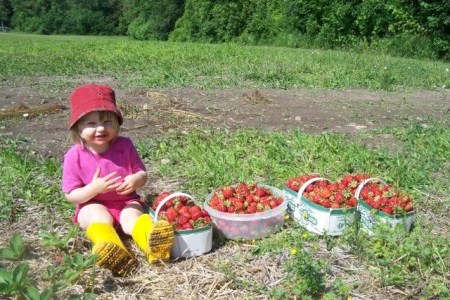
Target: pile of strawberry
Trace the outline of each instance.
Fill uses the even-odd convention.
[[[205,210],[187,197],[183,196],[179,196],[167,201],[162,207],[159,212],[159,218],[165,219],[173,225],[176,231],[187,230],[205,227],[212,222],[211,218]],[[163,199],[173,193],[165,191],[160,193],[154,200],[152,203],[151,208],[155,211]]]
[[[354,208],[357,204],[357,200],[355,197],[355,192],[360,183],[364,180],[370,177],[368,174],[347,174],[336,182],[330,182],[326,180],[322,180],[314,181],[305,188],[303,195],[305,197],[311,201],[326,208],[340,209],[345,208]],[[297,177],[291,178],[285,183],[287,187],[297,192],[305,182],[313,178],[321,177],[317,174],[305,174]]]
[[[384,185],[377,182],[368,182],[362,189],[359,197],[365,202],[372,207],[378,210],[391,215],[401,215],[405,213],[413,211],[414,207],[410,195],[406,193],[394,188],[390,184]]]
[[[235,214],[249,214],[266,211],[267,210],[273,209],[279,206],[284,202],[283,198],[273,195],[269,189],[259,186],[254,183],[248,183],[242,182],[234,186],[226,186],[219,189],[214,192],[208,204],[212,208],[220,212]]]
[[[296,192],[298,192],[302,185],[309,180],[313,178],[322,177],[318,174],[302,174],[302,175],[295,177],[290,178],[285,184],[288,188]]]

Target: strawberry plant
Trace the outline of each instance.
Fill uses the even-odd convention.
[[[10,260],[17,260],[21,259],[25,251],[25,246],[23,238],[20,233],[14,233],[11,238],[9,242],[9,247],[0,248],[0,258],[2,258]]]

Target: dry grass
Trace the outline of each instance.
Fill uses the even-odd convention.
[[[293,259],[290,249],[285,249],[278,253],[253,254],[252,250],[256,243],[251,241],[241,242],[229,241],[224,244],[215,239],[212,251],[201,256],[188,259],[175,260],[165,264],[149,265],[135,244],[128,237],[123,241],[135,254],[140,263],[140,268],[133,274],[125,278],[113,277],[107,269],[87,269],[84,275],[77,283],[57,295],[65,300],[71,294],[81,294],[90,290],[98,295],[97,299],[206,299],[270,299],[269,292],[271,288],[279,286],[291,275],[285,272],[284,265]],[[81,234],[71,241],[64,252],[41,246],[40,229],[48,230],[52,228],[62,236],[67,233],[70,221],[58,217],[52,212],[46,212],[40,207],[29,207],[27,213],[13,223],[1,224],[5,232],[20,232],[24,237],[27,247],[27,253],[24,259],[30,266],[30,277],[41,288],[49,287],[51,283],[40,279],[48,265],[57,265],[62,255],[78,253],[88,256],[90,252],[90,242]],[[322,240],[306,246],[318,258],[324,258],[331,262],[329,270],[322,270],[326,275],[326,281],[328,288],[336,278],[341,278],[348,284],[357,283],[357,288],[350,293],[353,299],[414,299],[415,287],[408,292],[393,287],[379,288],[379,282],[373,280],[370,270],[361,265],[358,259],[339,247],[334,247],[332,251],[326,251],[326,243]],[[0,260],[0,267],[8,268],[14,264],[12,262]],[[3,235],[0,240],[1,245],[7,244],[8,235]],[[284,233],[294,229],[290,226],[285,226]]]

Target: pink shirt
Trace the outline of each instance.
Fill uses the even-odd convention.
[[[116,171],[118,176],[124,177],[142,170],[145,171],[145,166],[140,158],[134,145],[130,139],[125,137],[118,137],[104,153],[98,154],[93,153],[87,148],[77,144],[67,151],[64,157],[63,174],[62,178],[63,192],[68,193],[77,188],[82,187],[91,182],[97,168],[100,168],[100,172],[99,177],[104,177],[112,172]],[[108,192],[98,194],[92,199],[105,204],[112,201],[126,201],[132,199],[139,199],[140,197],[136,192],[126,195],[120,195],[115,192]]]

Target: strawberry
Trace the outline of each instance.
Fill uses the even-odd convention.
[[[178,218],[178,225],[182,225],[181,226],[189,222],[190,218],[184,215],[180,215]]]
[[[406,212],[409,212],[413,210],[413,206],[411,202],[408,202],[405,206],[404,208]]]
[[[190,212],[190,208],[188,206],[184,206],[179,209],[178,208],[178,212],[181,214],[184,213],[188,213]]]
[[[164,212],[166,212],[166,216],[169,222],[172,223],[178,216],[179,215],[176,209],[172,207],[170,207]]]
[[[201,213],[201,209],[200,206],[199,206],[195,204],[189,208],[189,210],[191,214],[195,212],[195,213],[199,212],[197,213]]]
[[[162,200],[171,194],[171,193],[167,191],[163,191],[153,200],[152,207],[153,210],[156,210]]]
[[[189,222],[188,222],[184,224],[180,227],[184,230],[194,229],[193,228],[193,224],[192,224]]]
[[[386,206],[382,208],[381,211],[386,213],[389,214],[393,214],[393,208],[389,206]]]
[[[320,190],[320,196],[324,198],[330,198],[331,194],[331,192],[328,188],[324,187],[324,188]]]
[[[330,208],[331,207],[331,203],[329,199],[323,199],[321,203],[321,205],[327,208]]]
[[[250,214],[252,213],[256,213],[257,211],[256,207],[254,206],[251,206],[247,207],[247,208],[246,212]]]
[[[197,220],[202,217],[202,213],[199,209],[198,211],[196,210],[192,212],[191,211],[191,216],[192,220],[195,220],[193,221]]]
[[[229,198],[233,197],[234,193],[235,193],[235,189],[234,188],[230,186],[227,186],[221,189],[222,194],[225,199],[229,199]]]
[[[267,195],[268,193],[268,191],[266,189],[262,188],[256,188],[255,190],[255,194],[259,197],[263,197]]]

